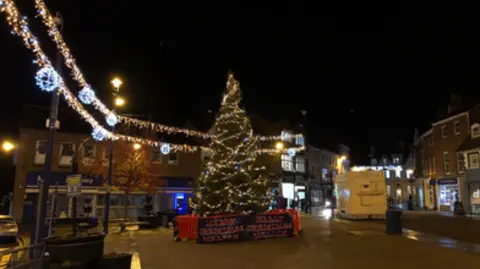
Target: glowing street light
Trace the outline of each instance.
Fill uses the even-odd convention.
[[[112,80],[111,81],[111,82],[115,89],[118,91],[120,87],[123,83],[123,82],[120,78],[116,77]]]
[[[139,150],[141,148],[141,144],[137,143],[134,143],[133,146],[134,150]]]
[[[115,100],[115,105],[116,107],[120,107],[124,105],[125,103],[125,99],[121,97],[116,97]]]
[[[284,145],[283,142],[277,142],[275,147],[276,147],[277,150],[281,150],[284,149]]]
[[[9,152],[13,150],[14,148],[15,150],[16,145],[13,143],[9,141],[4,141],[2,144],[2,150],[5,152]]]

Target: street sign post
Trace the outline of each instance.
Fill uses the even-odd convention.
[[[73,235],[76,236],[77,230],[76,218],[77,204],[77,197],[81,195],[81,181],[82,175],[78,174],[74,175],[69,175],[66,180],[67,186],[67,196],[71,197],[72,201],[72,221]]]

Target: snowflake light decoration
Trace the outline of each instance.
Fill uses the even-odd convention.
[[[43,67],[37,72],[36,77],[35,76],[37,86],[43,91],[52,92],[56,89],[57,89],[60,83],[60,78],[57,72],[51,67]]]
[[[98,126],[93,130],[92,135],[93,139],[97,140],[98,141],[103,141],[105,138],[107,134],[107,131],[102,127]]]
[[[91,104],[95,99],[95,93],[91,88],[90,86],[86,86],[80,91],[78,96],[79,98],[82,102],[83,103],[87,105]]]
[[[113,113],[111,112],[106,118],[106,120],[107,124],[113,127],[114,126],[117,124],[118,120],[117,116]]]
[[[165,143],[161,145],[160,150],[162,154],[166,155],[170,153],[171,149],[169,144],[167,143]]]

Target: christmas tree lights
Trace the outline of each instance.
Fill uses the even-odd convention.
[[[259,165],[257,161],[259,150],[259,142],[258,137],[254,136],[252,128],[245,112],[238,107],[241,97],[239,83],[234,79],[233,74],[228,74],[227,89],[222,102],[219,115],[216,120],[213,127],[213,136],[210,143],[211,157],[208,162],[204,164],[204,169],[195,187],[194,206],[197,212],[202,215],[216,215],[230,213],[264,212],[272,201],[269,192],[268,179],[265,167]]]

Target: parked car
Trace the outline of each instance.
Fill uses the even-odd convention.
[[[0,215],[0,241],[3,242],[15,242],[19,233],[17,224],[15,220],[12,216],[6,215]]]

